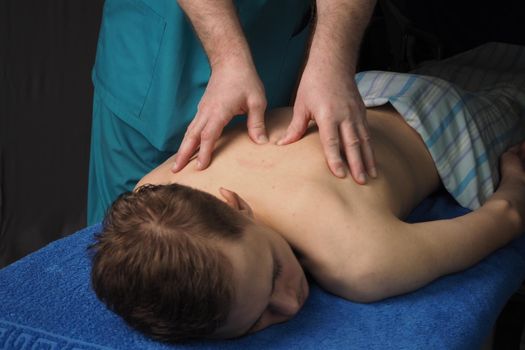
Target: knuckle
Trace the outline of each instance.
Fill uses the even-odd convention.
[[[250,128],[255,129],[265,129],[265,125],[264,121],[256,120],[258,121],[252,121],[250,124]]]
[[[331,148],[334,148],[339,147],[339,139],[337,137],[333,136],[328,136],[325,141],[327,146]]]
[[[323,122],[326,123],[334,123],[335,121],[334,113],[330,113],[329,111],[325,110],[318,114],[318,119]]]
[[[198,139],[198,132],[197,132],[193,129],[189,130],[187,130],[184,136],[184,137],[188,142],[192,142]]]
[[[355,129],[359,126],[360,122],[356,119],[350,115],[349,114],[346,118],[348,122],[348,125],[353,129]]]
[[[215,120],[217,121],[217,125],[221,127],[222,128],[226,126],[233,117],[233,116],[234,115],[230,116],[227,114],[222,114],[222,115],[217,117]]]
[[[364,133],[361,138],[361,142],[365,143],[369,143],[371,142],[371,138],[370,134],[366,133]]]
[[[197,110],[198,112],[202,112],[206,110],[208,107],[208,103],[204,101],[201,100],[198,104],[197,106]]]
[[[210,130],[203,130],[200,135],[201,137],[201,142],[213,140],[214,136],[214,133]]]
[[[266,100],[264,98],[260,98],[256,97],[258,98],[252,98],[248,99],[247,104],[250,109],[262,109],[266,108],[267,104]]]
[[[346,144],[347,147],[352,148],[356,148],[360,147],[361,142],[358,138],[354,138],[354,137],[350,139],[349,139],[347,143]]]
[[[349,107],[354,110],[365,110],[366,108],[364,104],[363,100],[360,96],[356,96],[356,98],[349,99],[348,102]]]

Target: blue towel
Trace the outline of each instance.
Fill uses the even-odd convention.
[[[369,304],[354,303],[331,295],[312,284],[310,297],[298,315],[289,322],[273,326],[261,332],[240,339],[224,341],[199,341],[181,345],[169,345],[151,340],[130,328],[119,318],[98,301],[89,285],[90,263],[86,248],[93,240],[93,234],[100,230],[100,225],[94,225],[56,242],[0,270],[0,349],[51,349],[55,350],[96,349],[299,349],[479,349],[508,299],[519,287],[525,278],[525,236],[519,238],[464,272],[443,277],[415,292]],[[409,217],[410,222],[452,217],[465,214],[468,210],[462,208],[447,194],[441,193],[424,200]]]

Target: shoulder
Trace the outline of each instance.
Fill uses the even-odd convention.
[[[135,186],[134,189],[135,190],[141,186],[147,184],[167,184],[173,182],[172,179],[173,175],[170,170],[174,160],[174,156],[168,158],[165,162],[160,165],[152,170],[141,178]]]
[[[387,249],[395,249],[396,236],[404,223],[391,214],[383,213],[372,213],[367,216],[350,214],[347,219],[339,220],[339,224],[335,226],[327,222],[325,228],[320,226],[316,227],[317,233],[309,232],[307,240],[308,244],[303,244],[301,248],[303,266],[313,277],[320,286],[329,292],[350,300],[366,302],[374,298],[373,292],[375,287],[375,274],[381,265],[382,257],[388,255]]]

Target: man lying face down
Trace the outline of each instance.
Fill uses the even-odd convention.
[[[267,145],[254,145],[240,128],[233,129],[223,135],[216,146],[212,163],[205,172],[196,171],[194,162],[177,174],[171,173],[172,158],[143,177],[133,192],[121,195],[107,212],[102,231],[93,247],[92,283],[98,297],[136,329],[160,340],[177,341],[193,338],[228,338],[237,337],[290,319],[303,307],[309,291],[305,270],[327,291],[353,301],[370,302],[412,291],[427,284],[440,276],[466,269],[519,235],[525,229],[525,142],[511,148],[500,157],[501,180],[497,191],[477,209],[466,215],[454,219],[410,224],[401,220],[423,199],[441,186],[435,163],[422,139],[392,107],[368,109],[367,116],[378,168],[378,177],[362,185],[356,184],[350,176],[342,179],[334,177],[327,168],[315,125],[311,125],[307,135],[296,143],[283,147],[274,145],[286,129],[292,114],[291,109],[274,110],[266,116],[270,141]]]

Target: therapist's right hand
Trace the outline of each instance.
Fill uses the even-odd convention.
[[[210,163],[215,143],[219,138],[224,128],[234,116],[246,114],[248,133],[250,137],[255,143],[260,144],[268,142],[265,126],[264,117],[267,102],[263,85],[253,64],[237,60],[229,60],[222,62],[215,62],[212,66],[212,72],[206,89],[198,105],[197,113],[187,129],[182,142],[177,152],[171,172],[178,172],[186,166],[191,158],[198,149],[197,164],[197,170],[204,170]]]

